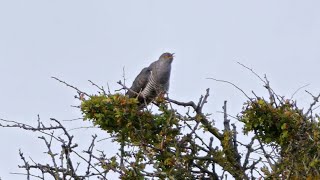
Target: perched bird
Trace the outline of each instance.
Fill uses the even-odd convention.
[[[171,69],[171,64],[173,60],[174,54],[175,53],[164,53],[158,58],[160,59],[156,61],[152,63],[151,63],[149,67],[145,67],[138,75],[133,82],[132,86],[131,87],[126,94],[127,95],[131,98],[136,98],[139,93],[139,97],[138,99],[141,105],[144,106],[144,105],[149,103],[157,97],[157,96],[162,95],[168,92],[169,86],[170,77]]]

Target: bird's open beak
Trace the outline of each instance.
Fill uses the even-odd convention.
[[[171,53],[172,57],[176,57],[173,55],[176,53]]]

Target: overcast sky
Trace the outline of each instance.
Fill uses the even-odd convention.
[[[204,1],[178,0],[174,1],[170,0],[154,1],[150,0],[114,1],[57,0],[53,1],[41,0],[0,0],[0,93],[1,97],[0,110],[0,118],[18,121],[36,125],[37,113],[45,121],[52,117],[62,120],[80,117],[81,113],[70,105],[79,105],[74,98],[75,92],[50,78],[56,76],[90,93],[97,91],[87,81],[89,79],[104,87],[108,82],[112,90],[121,88],[115,83],[122,78],[122,70],[124,66],[126,76],[130,84],[143,67],[147,66],[164,52],[175,52],[176,57],[173,63],[170,91],[170,98],[182,101],[197,100],[207,87],[211,89],[211,95],[206,109],[208,113],[214,113],[215,120],[219,121],[221,115],[215,112],[220,110],[224,100],[228,100],[230,114],[238,114],[245,99],[239,91],[229,85],[205,79],[209,77],[231,81],[249,93],[252,89],[258,94],[265,94],[261,82],[248,71],[237,64],[237,60],[252,68],[261,75],[266,73],[274,89],[280,94],[290,97],[296,89],[306,84],[310,84],[306,89],[315,94],[320,92],[319,76],[320,54],[320,1],[283,0],[253,1],[255,0],[229,1],[208,0]],[[20,148],[37,162],[43,159],[45,149],[43,143],[32,133],[17,129],[8,129],[0,128],[0,176],[4,179],[25,179],[24,176],[11,175],[10,172],[21,172],[16,165],[21,164],[18,154]],[[302,91],[294,97],[305,107],[311,100],[310,96]],[[92,131],[76,131],[72,131],[81,138],[91,137]],[[71,127],[82,126],[82,122],[65,122]],[[111,146],[105,146],[107,151],[111,151]]]

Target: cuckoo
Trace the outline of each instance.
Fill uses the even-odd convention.
[[[164,53],[158,58],[160,59],[152,63],[147,67],[143,68],[142,70],[135,79],[130,89],[126,94],[127,95],[131,98],[135,98],[139,95],[138,99],[140,104],[143,106],[149,103],[157,97],[157,96],[162,95],[168,92],[169,86],[170,77],[171,69],[171,64],[173,60],[174,54],[175,53]]]

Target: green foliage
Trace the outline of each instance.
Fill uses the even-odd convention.
[[[129,124],[128,121],[133,122],[135,121],[129,121],[135,119],[142,118],[150,119],[150,113],[147,113],[138,111],[138,103],[136,99],[130,99],[120,94],[113,95],[97,95],[91,96],[88,100],[84,100],[81,105],[81,110],[84,115],[84,120],[92,120],[94,124],[99,126],[103,129],[110,133],[117,133]]]
[[[178,141],[180,133],[180,128],[179,121],[174,111],[168,109],[164,104],[160,104],[159,108],[160,114],[153,114],[149,111],[139,109],[138,102],[136,98],[129,98],[120,94],[116,94],[112,95],[99,95],[91,96],[89,99],[82,102],[81,109],[85,120],[90,120],[97,126],[111,134],[115,137],[115,141],[121,143],[125,142],[133,146],[139,146],[138,150],[133,155],[131,151],[125,152],[125,156],[128,158],[135,158],[130,167],[127,168],[121,178],[124,179],[142,179],[141,171],[145,169],[146,159],[156,162],[156,168],[163,173],[158,176],[168,177],[170,176],[177,177],[184,171],[177,170],[177,165],[181,166],[181,163],[185,163],[188,159],[179,157],[186,150],[180,149]]]
[[[274,142],[281,145],[285,145],[289,143],[288,139],[289,140],[295,137],[296,133],[301,126],[306,122],[303,116],[299,110],[295,109],[293,104],[288,101],[277,106],[262,99],[256,99],[258,100],[248,102],[246,107],[242,113],[241,121],[245,123],[244,132],[247,133],[250,131],[256,131],[260,139],[265,143],[270,143]]]
[[[231,123],[227,111],[227,102],[225,101],[223,108],[223,129],[219,129],[211,118],[203,113],[203,106],[207,101],[209,94],[209,88],[204,96],[201,96],[198,103],[192,101],[184,102],[166,99],[161,95],[152,102],[158,107],[157,114],[141,106],[136,98],[129,98],[121,94],[105,94],[104,88],[98,88],[104,92],[91,96],[58,79],[57,80],[77,90],[81,104],[81,110],[84,120],[91,121],[96,126],[107,132],[120,146],[117,154],[111,157],[94,148],[96,136],[94,136],[90,146],[84,153],[89,155],[88,159],[83,158],[74,149],[79,146],[72,142],[73,138],[57,119],[51,118],[57,125],[45,126],[39,119],[37,127],[2,119],[7,125],[0,124],[0,127],[17,127],[27,130],[37,131],[46,134],[51,140],[47,140],[44,136],[40,137],[47,144],[48,154],[53,161],[53,165],[37,163],[31,165],[20,151],[19,155],[23,162],[22,168],[26,170],[28,176],[41,177],[30,173],[30,170],[37,169],[44,175],[51,175],[55,179],[80,179],[94,177],[102,179],[111,171],[116,172],[123,180],[148,179],[226,179],[230,175],[236,180],[254,179],[320,179],[320,120],[318,115],[312,112],[319,101],[320,95],[316,96],[312,95],[313,101],[306,112],[299,108],[294,101],[285,99],[279,96],[272,90],[266,77],[265,81],[258,76],[265,84],[264,87],[268,90],[270,102],[265,99],[254,94],[256,98],[251,98],[245,94],[249,101],[245,103],[241,115],[236,119],[243,123],[243,134],[251,136],[251,142],[246,142],[239,138],[236,123]],[[78,174],[77,170],[80,164],[76,167],[71,160],[74,154],[83,159],[87,170],[83,175]],[[176,105],[189,108],[187,112],[183,115],[167,106],[167,100]],[[56,153],[51,150],[51,141],[61,142],[61,153]],[[62,130],[65,136],[55,136],[52,130]],[[61,165],[56,165],[56,157],[60,158]],[[100,156],[95,155],[96,151],[100,152]]]
[[[269,177],[276,178],[280,176],[285,177],[301,177],[299,178],[315,177],[319,175],[320,171],[320,130],[319,123],[314,121],[312,116],[306,116],[301,109],[300,109],[292,102],[288,100],[279,102],[278,104],[267,102],[266,100],[259,98],[259,99],[247,102],[246,106],[242,112],[241,121],[244,122],[244,133],[254,132],[263,143],[271,144],[280,148],[280,153],[279,162],[276,163],[273,172],[269,172],[264,168],[262,169]]]
[[[144,179],[146,174],[145,170],[147,166],[152,164],[154,169],[153,175],[161,179],[165,179],[194,178],[191,166],[192,162],[196,167],[205,167],[208,163],[207,159],[214,158],[214,161],[231,174],[239,179],[246,179],[245,175],[242,170],[240,156],[237,152],[233,143],[234,132],[230,130],[225,130],[221,135],[216,129],[207,119],[203,114],[197,114],[192,118],[195,122],[200,123],[199,129],[214,134],[221,142],[221,150],[217,149],[208,152],[207,158],[200,158],[196,160],[201,150],[192,135],[187,134],[183,135],[181,131],[181,123],[185,117],[183,117],[173,110],[168,109],[164,102],[160,102],[158,112],[158,114],[140,108],[137,99],[133,98],[129,98],[120,94],[112,95],[99,95],[91,96],[88,100],[84,100],[81,105],[81,109],[85,120],[89,120],[102,129],[113,135],[114,140],[129,147],[138,147],[134,150],[123,150],[122,158],[129,163],[124,168],[117,162],[115,158],[107,165],[105,169],[118,169],[123,172],[120,179]],[[255,138],[266,146],[271,145],[274,149],[279,150],[277,161],[272,165],[271,170],[267,167],[261,168],[261,172],[265,173],[267,178],[276,179],[280,177],[300,177],[305,178],[316,177],[320,172],[320,130],[318,121],[314,121],[314,117],[303,114],[303,110],[298,108],[295,103],[289,100],[274,102],[269,102],[261,97],[256,99],[246,102],[239,120],[244,123],[244,134],[251,132],[255,133]]]
[[[150,111],[140,110],[137,99],[133,98],[129,98],[120,94],[115,94],[113,95],[99,95],[91,96],[90,99],[83,101],[81,106],[81,110],[84,115],[84,120],[91,120],[93,123],[109,133],[116,135],[125,135],[125,140],[127,140],[134,144],[140,144],[142,138],[144,139],[146,144],[150,144],[159,143],[163,136],[164,135],[171,135],[166,137],[166,140],[170,141],[176,137],[179,134],[178,121],[175,117],[173,112],[169,111],[164,105],[160,106],[160,114],[153,115]],[[159,137],[155,136],[159,134]]]

